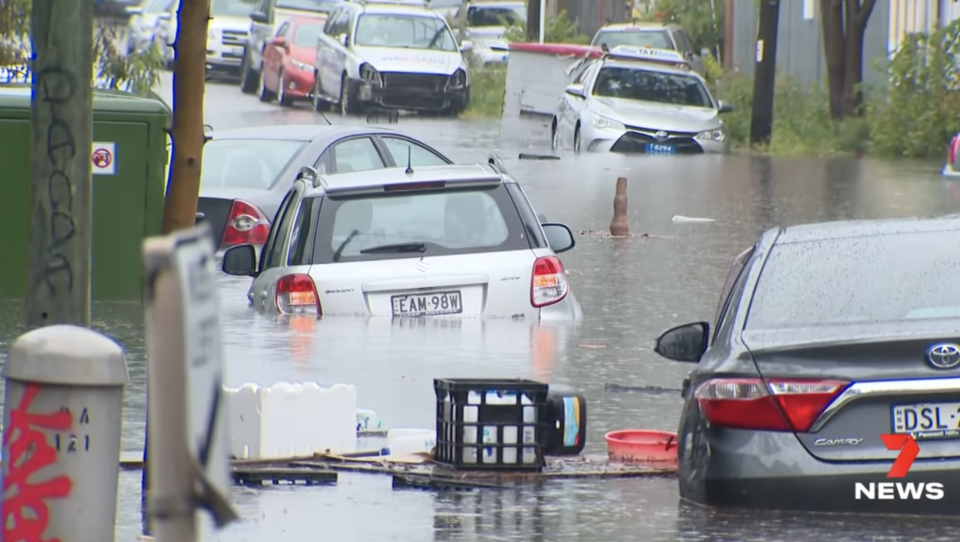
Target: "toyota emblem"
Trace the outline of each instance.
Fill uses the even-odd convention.
[[[928,350],[927,355],[928,360],[931,366],[940,369],[948,369],[953,368],[960,364],[960,346],[949,343],[935,344]]]
[[[661,141],[661,142],[667,140],[669,134],[665,131],[659,131],[655,133],[656,140]]]

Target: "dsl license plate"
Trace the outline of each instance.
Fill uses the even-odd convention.
[[[400,295],[391,297],[393,317],[413,317],[462,313],[461,291],[445,291],[426,294]]]
[[[894,433],[905,433],[913,435],[916,439],[949,439],[960,438],[960,403],[933,403],[929,404],[898,405],[892,406],[891,423]]]
[[[676,149],[674,146],[670,145],[654,143],[647,143],[645,147],[645,152],[648,154],[676,154]]]

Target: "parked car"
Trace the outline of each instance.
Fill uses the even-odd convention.
[[[571,289],[563,265],[557,255],[576,246],[572,231],[563,224],[541,224],[520,185],[494,165],[413,167],[331,175],[306,173],[286,195],[258,264],[253,246],[234,246],[224,254],[222,268],[229,275],[254,277],[247,297],[255,308],[272,312],[336,316],[492,318],[572,321],[583,316]]]
[[[942,171],[942,175],[947,176],[960,176],[960,156],[958,156],[958,151],[960,151],[960,134],[956,134],[950,141],[947,151],[947,157],[946,162]]]
[[[559,100],[552,124],[552,147],[557,149],[570,144],[576,153],[582,150],[656,154],[680,154],[723,153],[729,150],[728,130],[718,115],[732,110],[730,106],[713,98],[703,78],[691,70],[686,62],[676,51],[659,49],[618,46],[597,60],[591,60]]]
[[[155,43],[160,46],[163,55],[165,66],[168,70],[172,70],[174,66],[175,56],[175,49],[173,46],[175,42],[177,34],[177,14],[180,4],[179,0],[174,0],[166,12],[158,15],[154,36]]]
[[[469,53],[482,64],[502,63],[507,61],[509,56],[509,43],[505,36],[508,26],[526,24],[526,5],[524,1],[508,0],[467,0],[455,16],[456,26],[464,31],[460,39],[471,44]]]
[[[427,3],[428,7],[442,16],[450,22],[452,22],[456,14],[463,4],[464,0],[428,0]]]
[[[610,23],[599,29],[592,40],[591,45],[611,50],[618,46],[625,46],[674,50],[680,53],[690,64],[692,69],[701,75],[705,77],[705,67],[701,58],[693,49],[693,41],[685,30],[679,25],[648,22]],[[700,55],[706,56],[711,53],[707,50],[701,50]]]
[[[315,83],[313,63],[317,52],[319,36],[322,33],[326,18],[322,16],[306,18],[294,17],[282,23],[275,36],[264,50],[261,83],[260,100],[266,102],[277,99],[282,106],[292,106],[295,100],[310,99]]]
[[[211,18],[208,24],[208,32],[206,62],[206,71],[208,76],[240,76],[240,71],[244,50],[249,34],[248,22],[252,6],[247,0],[210,0],[210,12]]]
[[[330,11],[345,0],[259,0],[249,17],[249,39],[244,49],[240,80],[241,91],[247,94],[252,94],[262,89],[261,80],[261,73],[263,65],[263,53],[283,22],[294,17],[309,17],[326,18]]]
[[[414,167],[453,163],[449,159],[431,147],[403,133],[388,129],[364,126],[310,125],[278,125],[207,132],[208,140],[204,147],[200,197],[198,207],[200,219],[208,222],[221,250],[240,244],[262,245],[266,241],[271,221],[302,167],[311,167],[324,174],[388,168],[407,163],[409,158]]]
[[[161,23],[163,19],[169,19],[171,15],[175,16],[176,9],[178,4],[176,0],[148,0],[141,5],[127,7],[126,11],[131,15],[128,21],[128,51],[138,51],[147,50],[150,46],[158,45],[162,47],[161,52],[166,48],[165,35],[161,37],[159,31],[162,27]]]
[[[367,107],[435,112],[456,115],[463,111],[468,103],[470,81],[466,61],[450,27],[443,17],[427,8],[422,0],[401,0],[396,2],[345,2],[330,15],[321,39],[315,63],[317,85],[314,91],[314,107],[320,111],[336,104],[343,114],[355,114]]]
[[[772,229],[762,234],[755,246],[739,255],[730,270],[712,323],[698,322],[669,329],[657,339],[655,351],[666,359],[697,364],[683,384],[684,403],[678,429],[680,497],[705,505],[823,511],[954,515],[955,503],[950,492],[960,486],[960,415],[960,288],[955,288],[960,257],[949,248],[960,242],[960,217],[838,222]],[[912,435],[919,443],[919,456],[902,480],[887,478],[900,449],[888,449],[881,436],[885,434]],[[903,488],[892,488],[893,498],[876,495],[878,482],[913,483],[917,498],[902,497]],[[923,483],[942,483],[949,498],[924,497]]]

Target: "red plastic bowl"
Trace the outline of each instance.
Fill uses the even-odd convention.
[[[606,434],[605,439],[608,446],[608,455],[611,460],[629,463],[652,464],[663,466],[676,465],[678,460],[677,451],[677,433],[662,431],[629,429],[614,431]]]

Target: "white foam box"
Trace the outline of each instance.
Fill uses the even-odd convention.
[[[319,452],[346,453],[355,452],[357,445],[357,401],[356,388],[352,385],[339,384],[329,388],[322,388],[316,383],[293,383],[281,382],[269,387],[247,384],[237,388],[225,388],[228,407],[231,438],[231,455],[238,459],[274,459],[309,456]]]

